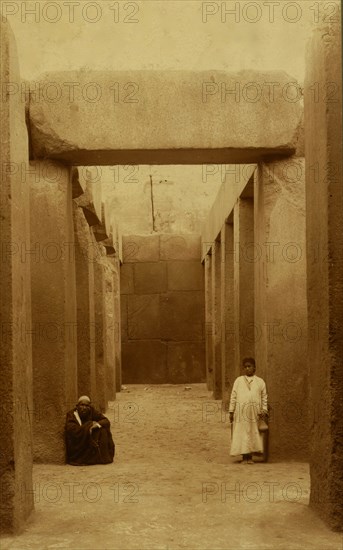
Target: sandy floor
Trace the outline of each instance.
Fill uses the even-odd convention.
[[[229,456],[229,424],[220,408],[220,403],[212,400],[204,385],[180,386],[129,386],[119,396],[108,412],[117,449],[114,464],[85,467],[38,465],[34,467],[36,510],[24,533],[19,536],[0,539],[0,550],[57,548],[102,550],[151,549],[171,550],[178,549],[251,549],[294,549],[343,550],[343,536],[330,531],[308,508],[309,482],[308,465],[300,463],[260,463],[244,466]]]

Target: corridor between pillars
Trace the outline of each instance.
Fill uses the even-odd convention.
[[[242,360],[246,357],[256,357],[257,375],[266,380],[271,405],[270,426],[270,460],[306,459],[308,455],[308,378],[306,362],[307,346],[306,258],[305,247],[305,183],[304,158],[291,156],[291,159],[255,166],[251,176],[241,178],[237,189],[224,183],[213,206],[202,236],[205,268],[207,323],[211,323],[210,337],[206,337],[208,370],[213,376],[213,398],[223,400],[223,406],[227,408],[234,380],[241,374]]]

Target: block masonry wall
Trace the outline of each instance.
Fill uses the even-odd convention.
[[[205,329],[204,280],[203,267],[200,261],[200,236],[192,234],[183,235],[167,234],[155,234],[142,236],[134,235],[123,237],[123,264],[121,268],[121,291],[122,367],[123,383],[191,383],[202,382],[206,380],[205,357]]]

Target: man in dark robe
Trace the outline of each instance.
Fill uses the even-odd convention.
[[[112,463],[115,451],[115,447],[110,430],[110,422],[104,415],[94,409],[88,396],[81,396],[75,408],[67,413],[65,431],[66,441],[67,463],[73,465],[82,465],[105,464]]]

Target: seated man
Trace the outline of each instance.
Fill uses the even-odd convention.
[[[94,409],[88,396],[81,396],[75,408],[67,413],[65,430],[67,458],[67,463],[73,465],[82,465],[103,464],[112,463],[115,451],[115,447],[110,430],[110,422],[104,415]]]

